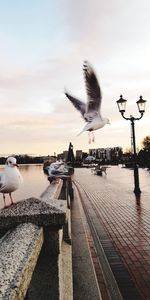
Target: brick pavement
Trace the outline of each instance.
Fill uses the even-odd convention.
[[[80,188],[84,189],[88,198],[91,202],[98,215],[99,219],[109,236],[110,240],[121,257],[131,276],[133,281],[141,295],[141,298],[146,300],[150,299],[150,193],[149,189],[150,175],[146,170],[140,170],[140,180],[142,193],[140,200],[135,198],[133,191],[133,174],[132,170],[128,170],[117,166],[114,166],[107,170],[107,176],[102,176],[93,175],[90,169],[75,169],[74,180]]]

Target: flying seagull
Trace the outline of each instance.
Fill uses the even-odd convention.
[[[67,92],[65,92],[65,94],[75,107],[78,111],[79,110],[82,116],[86,122],[86,124],[82,130],[79,134],[79,135],[85,131],[89,131],[89,143],[94,142],[94,139],[95,140],[93,131],[101,128],[110,123],[108,118],[102,117],[100,110],[101,108],[101,104],[102,96],[101,91],[95,72],[93,68],[88,61],[85,61],[83,65],[84,76],[85,80],[86,89],[87,97],[87,103],[81,101],[71,95]]]
[[[17,163],[16,158],[12,157],[8,157],[5,164],[5,168],[3,172],[0,173],[0,192],[3,193],[4,208],[8,207],[6,205],[6,203],[5,194],[8,193],[11,201],[10,205],[14,204],[11,193],[18,189],[23,180],[22,176],[19,171]]]

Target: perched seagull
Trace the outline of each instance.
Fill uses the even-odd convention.
[[[58,161],[54,163],[51,163],[51,165],[47,167],[47,169],[50,181],[56,180],[54,181],[58,182],[59,176],[66,175],[68,175],[68,170],[65,166],[63,162],[58,162]]]
[[[0,192],[3,193],[4,207],[5,209],[6,207],[5,194],[8,193],[10,197],[11,203],[10,205],[14,204],[11,193],[18,189],[20,184],[24,181],[23,180],[22,176],[19,171],[17,167],[18,167],[16,160],[16,158],[12,157],[8,157],[5,164],[5,168],[3,172],[0,173]]]
[[[107,124],[110,124],[109,119],[107,118],[102,117],[100,110],[101,106],[101,102],[102,98],[101,91],[97,78],[94,71],[92,67],[87,60],[86,62],[85,60],[83,67],[87,96],[87,103],[85,103],[75,98],[67,92],[65,92],[65,94],[69,99],[75,107],[78,111],[79,110],[82,116],[86,122],[86,124],[82,130],[79,134],[79,135],[85,131],[89,131],[89,143],[94,142],[94,135],[93,131],[99,129],[103,127]]]

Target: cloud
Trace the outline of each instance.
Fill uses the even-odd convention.
[[[0,14],[2,23],[0,37],[1,46],[0,53],[0,135],[3,152],[8,152],[8,148],[19,151],[26,152],[43,153],[49,151],[53,152],[67,147],[70,140],[74,143],[76,148],[88,150],[89,146],[86,133],[79,137],[75,137],[77,133],[83,127],[84,121],[69,101],[64,94],[64,87],[75,96],[86,102],[86,92],[82,68],[84,59],[88,59],[95,68],[102,90],[102,114],[110,119],[112,125],[96,132],[96,144],[92,147],[112,146],[116,144],[125,145],[130,145],[130,128],[129,123],[122,119],[117,107],[116,101],[122,92],[124,98],[128,100],[127,107],[127,115],[133,114],[138,115],[136,102],[142,93],[144,99],[149,99],[150,95],[149,81],[150,71],[149,52],[150,48],[149,37],[150,32],[149,1],[122,1],[118,0],[102,1],[96,0],[70,1],[66,0],[58,11],[58,3],[53,4],[49,13],[45,12],[45,7],[38,2],[36,9],[37,15],[33,14],[36,7],[32,6],[30,12],[25,9],[25,15],[19,5],[17,14],[16,7],[12,8],[9,16],[12,23],[12,28],[8,22],[6,10],[2,9]],[[147,101],[145,115],[138,125],[137,141],[139,142],[143,135],[148,135],[150,106]],[[22,35],[17,22],[22,18],[24,22]],[[18,15],[16,21],[11,17],[14,13]],[[28,27],[26,25],[28,13],[29,14]],[[30,28],[33,21],[34,25],[31,31]],[[49,7],[49,2],[47,2],[46,7]]]

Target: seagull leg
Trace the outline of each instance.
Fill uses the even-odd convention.
[[[9,193],[10,198],[11,202],[10,205],[13,205],[14,204],[11,193]]]
[[[54,182],[59,183],[59,177],[56,177],[56,181]]]
[[[5,209],[7,207],[6,204],[5,194],[3,194],[4,207],[3,208]]]
[[[95,138],[94,133],[95,132],[91,131],[92,137],[92,142],[95,142]]]

